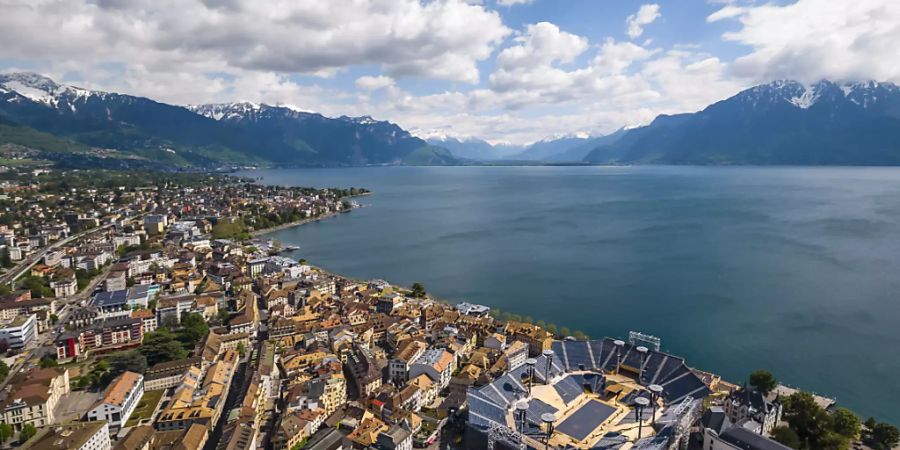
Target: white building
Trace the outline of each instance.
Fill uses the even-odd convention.
[[[137,405],[144,391],[143,386],[143,375],[126,371],[114,380],[106,390],[103,396],[88,412],[87,416],[89,420],[106,420],[110,426],[120,428],[125,424]]]
[[[37,335],[37,318],[35,314],[31,314],[26,316],[19,316],[4,324],[0,325],[0,341],[5,340],[11,349],[21,349],[33,341],[34,341]]]
[[[111,450],[111,444],[108,424],[102,420],[95,422],[72,422],[62,426],[56,426],[49,428],[44,432],[40,432],[33,438],[20,447],[23,450],[60,449],[75,450]]]
[[[410,380],[421,374],[427,375],[431,380],[439,385],[441,389],[445,388],[449,383],[452,373],[452,366],[453,356],[444,349],[434,348],[426,351],[410,365],[409,374]]]

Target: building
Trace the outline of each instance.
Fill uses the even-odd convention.
[[[106,317],[115,316],[125,316],[129,315],[131,310],[139,308],[148,308],[149,302],[159,290],[159,286],[153,284],[148,285],[138,285],[125,289],[101,292],[95,295],[92,300],[93,305],[99,308],[101,315]]]
[[[484,317],[488,316],[490,312],[490,308],[486,306],[476,304],[472,304],[465,302],[463,302],[456,305],[456,309],[461,313],[467,315],[478,317]]]
[[[54,290],[54,297],[66,297],[75,295],[77,292],[77,281],[74,279],[63,279],[59,280],[54,280],[49,283],[50,288]]]
[[[168,217],[165,215],[145,215],[143,221],[145,231],[149,234],[160,234],[164,233],[165,229],[168,225]]]
[[[89,420],[103,420],[108,422],[111,427],[121,428],[125,424],[137,405],[144,391],[143,384],[143,375],[126,371],[115,379],[105,391],[102,398],[88,411],[87,416]]]
[[[144,391],[160,390],[178,386],[188,370],[192,367],[200,368],[202,360],[199,356],[177,360],[159,363],[147,369],[144,375]]]
[[[118,317],[113,319],[97,322],[90,326],[70,333],[64,333],[56,340],[57,354],[64,354],[68,358],[76,357],[83,353],[93,349],[137,346],[143,340],[143,324],[141,319],[133,319],[129,317]],[[73,340],[78,342],[77,346],[73,345]]]
[[[392,425],[386,430],[381,432],[378,436],[376,442],[377,448],[381,450],[412,450],[413,444],[412,434],[405,429],[396,425]]]
[[[151,310],[147,309],[139,309],[131,311],[131,317],[134,319],[140,319],[142,323],[143,333],[145,334],[154,332],[158,327],[158,321],[156,316]]]
[[[762,434],[769,435],[781,419],[783,409],[780,399],[775,395],[768,396],[755,389],[744,387],[731,393],[724,402],[724,409],[730,421],[737,424],[749,421],[753,421],[758,424]]]
[[[395,354],[393,358],[389,360],[389,377],[391,381],[399,385],[409,380],[409,368],[412,362],[420,358],[427,348],[427,344],[421,341],[413,340],[408,340],[403,343]]]
[[[444,349],[434,348],[426,351],[410,365],[409,373],[409,377],[413,378],[421,374],[427,375],[431,380],[439,385],[441,389],[445,388],[449,383],[452,373],[452,364],[453,358],[451,354]]]
[[[107,277],[104,281],[104,287],[105,291],[109,292],[125,290],[127,289],[127,279],[125,271],[111,271]]]
[[[26,316],[19,316],[1,325],[0,326],[0,341],[6,341],[10,349],[21,349],[36,339],[37,335],[37,317],[34,313]]]
[[[55,422],[54,410],[60,398],[70,392],[68,369],[62,368],[47,368],[45,369],[34,369],[26,373],[15,374],[9,382],[9,395],[0,402],[0,422],[10,424],[16,429],[20,429],[25,424],[30,424],[36,427],[42,427]]]
[[[515,341],[507,347],[503,352],[503,357],[505,358],[507,366],[507,370],[512,370],[517,368],[524,364],[528,358],[529,351],[528,350],[528,344],[521,341]]]
[[[41,428],[37,435],[18,448],[22,450],[111,450],[111,444],[108,424],[104,421],[97,421],[93,422],[73,422],[60,426]]]
[[[298,444],[308,438],[311,434],[311,423],[299,417],[298,413],[287,413],[282,416],[275,431],[275,434],[272,439],[272,445],[275,450],[288,450],[292,449]]]
[[[706,411],[701,419],[702,434],[703,440],[702,446],[703,450],[787,450],[791,448],[762,435],[757,431],[751,430],[740,424],[733,425],[721,407],[711,407]]]

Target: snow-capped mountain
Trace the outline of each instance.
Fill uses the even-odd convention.
[[[272,106],[247,102],[185,107],[160,103],[147,98],[88,90],[57,83],[50,78],[30,73],[0,74],[0,122],[6,126],[15,126],[49,134],[84,146],[118,150],[152,161],[184,165],[218,165],[222,163],[270,163],[308,165],[398,164],[410,161],[443,164],[455,162],[447,152],[430,146],[393,123],[375,120],[368,116],[331,118],[282,106]],[[19,145],[34,145],[40,139],[31,139]]]
[[[75,111],[78,105],[83,103],[91,97],[103,98],[109,94],[104,92],[94,91],[68,85],[59,84],[47,77],[34,73],[22,72],[20,73],[0,74],[0,93],[12,93],[34,102],[46,105],[53,108]],[[22,100],[12,96],[7,101],[20,101]]]
[[[443,135],[426,138],[429,144],[446,148],[455,156],[462,158],[479,161],[488,161],[502,159],[522,151],[524,147],[519,145],[503,144],[493,145],[481,139],[475,138],[460,138]]]
[[[810,84],[805,84],[791,80],[779,80],[766,84],[757,86],[740,93],[736,97],[746,103],[756,106],[769,105],[786,102],[802,109],[808,109],[821,100],[831,105],[844,99],[863,108],[867,108],[877,104],[880,100],[889,101],[899,93],[900,89],[897,85],[888,82],[884,83],[874,81],[837,83],[825,80]]]
[[[724,164],[900,165],[900,89],[895,84],[874,81],[837,83],[825,80],[811,84],[782,80],[753,87],[712,105],[697,113],[658,117],[649,125],[630,130],[615,143],[599,146],[586,157],[588,162]]]

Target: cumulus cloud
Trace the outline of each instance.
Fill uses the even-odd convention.
[[[649,39],[638,39],[644,27],[660,16],[657,5],[645,5],[627,20],[631,40],[618,41],[610,37],[594,42],[546,21],[525,26],[513,33],[490,6],[516,3],[512,0],[489,2],[474,0],[273,0],[267,1],[235,0],[0,0],[4,5],[0,29],[0,59],[32,67],[55,78],[76,82],[84,87],[140,95],[175,104],[235,101],[243,100],[286,105],[331,116],[364,114],[393,121],[417,133],[480,137],[493,141],[528,143],[550,135],[580,132],[606,133],[627,125],[645,124],[658,114],[692,111],[737,92],[744,84],[734,81],[730,64],[693,46],[659,46]],[[740,34],[755,27],[752,7],[734,6],[740,10],[724,12],[707,20],[740,20],[744,27],[728,38],[738,41],[757,42],[752,33]],[[773,43],[752,45],[758,51]],[[314,77],[338,76],[325,82]],[[430,79],[450,81],[431,84]]]
[[[252,1],[248,0],[208,1],[175,1],[137,0],[131,1],[45,0],[39,1],[14,0],[4,3],[4,13],[0,18],[0,41],[17,45],[3,45],[0,55],[9,58],[33,58],[37,55],[58,60],[76,59],[89,60],[112,59],[162,68],[194,61],[206,62],[211,68],[253,70],[328,75],[354,64],[379,64],[389,73],[424,75],[471,83],[478,82],[477,62],[489,57],[494,49],[511,31],[503,25],[499,14],[483,6],[459,0],[424,2],[413,0]],[[440,65],[441,71],[428,70]]]
[[[858,0],[851,2],[839,2],[828,0],[800,0],[795,3],[781,6],[773,4],[757,6],[725,6],[706,18],[711,22],[732,19],[738,21],[741,26],[739,30],[723,34],[725,39],[751,46],[752,52],[735,60],[732,69],[736,76],[762,81],[778,78],[787,78],[810,82],[825,78],[841,80],[862,79],[900,81],[900,45],[900,3],[893,0]]]
[[[644,26],[653,22],[661,16],[659,10],[660,8],[658,4],[644,4],[639,8],[638,12],[629,16],[626,20],[626,31],[629,37],[634,39],[642,35]]]
[[[381,75],[379,76],[363,76],[358,78],[355,82],[356,87],[368,91],[372,91],[388,87],[394,85],[394,80],[390,77]]]

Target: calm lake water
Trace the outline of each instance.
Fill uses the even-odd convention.
[[[632,329],[660,336],[665,350],[685,357],[689,364],[740,383],[752,369],[768,368],[785,383],[829,395],[862,414],[900,423],[896,402],[900,396],[900,169],[866,168],[554,167],[388,167],[380,168],[269,170],[244,172],[269,184],[370,188],[375,194],[359,199],[367,207],[334,219],[274,233],[270,236],[303,247],[293,255],[333,271],[360,278],[379,278],[406,285],[419,281],[441,298],[479,303],[584,331],[593,337],[624,337]]]

